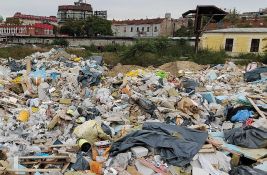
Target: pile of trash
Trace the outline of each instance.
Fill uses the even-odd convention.
[[[28,173],[41,174],[64,174],[71,175],[90,174],[119,175],[152,175],[156,174],[169,175],[191,174],[195,175],[254,174],[267,174],[267,72],[267,66],[251,63],[245,68],[237,67],[233,62],[228,62],[223,65],[193,66],[184,69],[176,63],[179,70],[166,71],[168,66],[164,69],[130,69],[126,72],[117,68],[115,76],[110,76],[108,67],[103,63],[103,58],[99,56],[83,58],[68,54],[62,49],[54,49],[45,53],[36,53],[27,57],[23,60],[1,59],[0,72],[0,174],[24,174]],[[196,64],[188,62],[186,64]]]

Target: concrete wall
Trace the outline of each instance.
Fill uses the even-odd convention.
[[[267,33],[204,33],[201,39],[201,46],[202,48],[209,49],[215,51],[225,50],[225,42],[227,38],[231,38],[234,39],[233,46],[233,51],[228,53],[234,55],[244,53],[250,53],[251,44],[251,40],[254,39],[260,39],[259,50],[258,54],[259,53],[263,53],[266,48],[267,44]]]
[[[110,44],[133,45],[134,39],[132,38],[63,38],[70,42],[70,46],[89,46],[93,44],[97,46],[104,46]],[[51,44],[55,38],[43,37],[11,37],[7,40],[9,40],[9,43],[18,44]]]

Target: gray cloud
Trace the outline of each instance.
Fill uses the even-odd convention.
[[[196,5],[216,5],[221,8],[237,8],[238,11],[258,11],[265,3],[267,7],[267,0],[91,0],[87,0],[87,2],[91,3],[95,11],[96,10],[108,10],[109,19],[125,19],[142,18],[163,17],[166,11],[172,13],[172,16],[176,18],[180,17],[182,13],[190,9],[194,9]],[[57,6],[65,4],[73,4],[74,0],[0,0],[0,15],[5,17],[12,16],[16,12],[20,12],[28,14],[52,16],[56,16],[57,12]]]

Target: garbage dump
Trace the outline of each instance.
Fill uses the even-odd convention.
[[[21,60],[7,59],[1,59],[0,72],[0,174],[62,174],[73,175],[90,174],[119,175],[178,175],[182,174],[191,175],[218,175],[233,174],[244,175],[248,174],[259,175],[267,174],[267,89],[266,66],[249,65],[246,69],[231,62],[220,65],[209,65],[203,66],[188,62],[181,62],[169,63],[158,68],[151,67],[147,68],[126,66],[120,65],[111,70],[103,62],[103,57],[80,58],[74,55],[69,55],[62,49],[53,49],[44,53],[35,53]]]

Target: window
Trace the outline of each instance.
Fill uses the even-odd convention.
[[[154,27],[154,32],[157,32],[158,30],[157,26]]]
[[[143,26],[142,28],[142,32],[144,32],[145,28]]]
[[[151,31],[150,30],[150,27],[147,27],[147,32]]]
[[[252,39],[251,42],[251,47],[250,52],[258,52],[259,50],[260,39]]]
[[[131,27],[131,32],[133,32],[133,27]]]
[[[139,32],[139,27],[137,27],[137,32]]]
[[[124,27],[124,33],[126,33],[126,27]]]
[[[225,51],[230,52],[232,52],[233,48],[233,45],[234,39],[228,39],[230,38],[226,39],[225,46]]]

